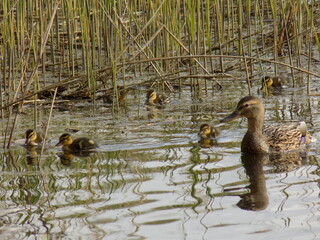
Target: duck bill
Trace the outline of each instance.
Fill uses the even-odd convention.
[[[26,139],[25,141],[25,145],[29,144],[30,143],[30,139]]]
[[[57,146],[61,145],[62,142],[60,141],[54,146]]]
[[[236,110],[229,115],[221,120],[220,122],[226,122],[234,120],[241,117],[238,113],[238,111]]]
[[[203,132],[202,130],[198,132],[198,136],[202,138],[204,135],[204,130]]]

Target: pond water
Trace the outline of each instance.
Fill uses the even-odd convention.
[[[247,94],[246,86],[236,84],[231,88],[218,92],[210,89],[200,97],[195,97],[187,87],[176,93],[170,93],[171,103],[164,109],[147,108],[144,104],[145,91],[136,91],[129,95],[125,106],[116,111],[110,106],[99,102],[95,104],[78,102],[66,104],[54,110],[49,129],[49,142],[41,157],[38,149],[29,152],[17,143],[13,143],[10,150],[1,150],[1,162],[0,182],[1,188],[0,239],[7,239],[273,239],[320,239],[319,160],[319,141],[312,144],[307,154],[293,164],[285,164],[279,168],[265,163],[268,159],[241,157],[240,144],[248,123],[240,120],[228,123],[218,122],[234,109],[239,99]],[[259,79],[252,91],[263,100],[266,106],[266,123],[306,121],[311,133],[320,140],[320,123],[319,96],[307,96],[305,87],[289,88],[278,94],[263,97],[257,93]],[[88,136],[95,139],[100,145],[98,151],[87,156],[63,155],[60,148],[55,146],[60,135],[68,128],[79,129],[78,133],[72,133],[73,137]],[[48,120],[49,106],[39,104],[35,115],[33,107],[26,106],[14,133],[14,140],[22,139],[26,129],[32,128],[35,120],[39,130]],[[197,133],[202,122],[210,122],[220,130],[220,136],[215,145],[209,148],[200,148]],[[1,122],[3,130],[8,122],[4,120]]]

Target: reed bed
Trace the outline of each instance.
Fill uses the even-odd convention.
[[[30,99],[37,106],[37,100],[50,98],[48,103],[52,102],[54,88],[57,100],[72,98],[96,99],[98,94],[112,91],[115,99],[119,96],[119,87],[137,86],[145,88],[156,85],[172,92],[174,85],[190,85],[194,91],[208,90],[209,82],[221,89],[228,87],[229,82],[221,81],[226,78],[232,81],[241,81],[248,86],[248,92],[252,91],[250,79],[260,79],[253,74],[257,72],[277,74],[279,64],[287,66],[292,75],[292,83],[296,84],[295,73],[302,71],[308,75],[308,92],[311,88],[310,76],[319,76],[311,67],[311,63],[319,60],[320,44],[316,30],[319,23],[319,4],[313,0],[287,1],[266,0],[234,1],[229,0],[179,1],[160,0],[120,1],[94,0],[90,1],[76,0],[54,0],[18,1],[4,0],[0,3],[0,42],[1,116],[8,119],[8,128],[6,132],[12,132],[17,121],[17,115],[13,116],[13,104],[19,104],[19,111],[23,106],[23,101]]]

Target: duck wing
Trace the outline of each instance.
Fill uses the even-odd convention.
[[[263,127],[263,133],[266,137],[269,144],[271,148],[277,151],[285,151],[300,148],[314,141],[311,135],[307,130],[306,122],[296,122],[298,123],[284,124],[273,124]]]

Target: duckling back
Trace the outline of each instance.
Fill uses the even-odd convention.
[[[75,152],[88,151],[96,149],[98,147],[95,141],[84,137],[73,140],[70,134],[66,133],[65,133],[60,136],[59,141],[56,145],[56,146],[63,145],[62,150],[68,152]]]
[[[82,137],[84,138],[79,138],[75,139],[69,147],[71,150],[78,151],[85,151],[92,150],[97,148],[97,145],[95,141],[91,139],[86,138]]]

